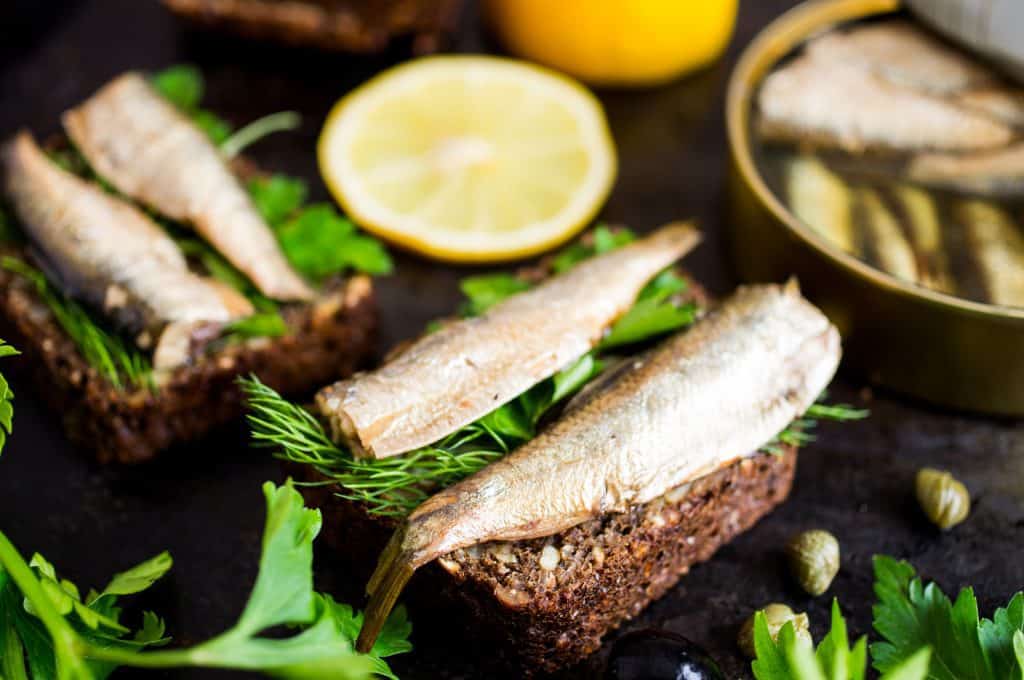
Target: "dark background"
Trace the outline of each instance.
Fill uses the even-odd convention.
[[[803,452],[792,499],[748,534],[722,549],[710,563],[696,567],[672,592],[624,629],[655,626],[683,633],[714,652],[731,678],[746,672],[733,643],[738,625],[756,608],[777,600],[809,612],[816,638],[825,632],[830,595],[838,596],[857,636],[870,631],[871,554],[885,553],[908,559],[948,591],[975,584],[984,615],[1003,603],[1024,583],[1020,546],[1024,524],[1024,429],[1018,424],[944,413],[864,387],[856,375],[838,378],[832,397],[870,407],[873,417],[860,423],[821,426],[818,441]],[[235,620],[254,578],[263,516],[261,481],[283,479],[278,465],[264,454],[247,449],[241,426],[169,455],[156,464],[125,470],[98,467],[73,450],[32,393],[47,386],[16,383],[16,432],[0,460],[0,526],[26,556],[39,550],[80,586],[102,586],[112,574],[167,548],[176,560],[170,576],[138,601],[163,615],[177,644],[194,643],[223,630]],[[207,105],[236,124],[282,109],[300,110],[306,121],[300,133],[280,135],[256,146],[251,153],[265,167],[303,176],[314,185],[316,198],[327,198],[317,176],[313,151],[318,129],[331,104],[348,89],[407,54],[402,48],[380,57],[353,57],[284,49],[189,31],[152,0],[41,2],[18,0],[0,10],[0,137],[26,125],[41,136],[56,129],[59,114],[126,69],[155,69],[185,61],[199,64],[208,78]],[[794,3],[784,0],[745,0],[728,56],[712,69],[660,89],[602,92],[620,154],[620,178],[602,217],[646,230],[669,220],[696,215],[709,238],[686,264],[716,292],[733,287],[724,219],[727,152],[723,120],[724,85],[733,61],[760,28]],[[456,306],[458,278],[470,272],[399,254],[397,274],[379,282],[383,349]],[[838,535],[843,549],[842,569],[828,595],[813,600],[787,580],[780,546],[795,530],[824,527]],[[913,474],[923,464],[949,468],[968,485],[975,504],[968,522],[942,535],[922,518],[913,498]],[[448,624],[420,611],[414,615],[416,652],[393,663],[402,678],[477,678],[457,630],[447,631],[448,643],[424,639],[423,629],[444,629]],[[491,50],[470,7],[455,47],[460,51]],[[190,670],[146,677],[203,678],[227,675]],[[600,663],[596,660],[569,675],[591,678]],[[321,583],[345,576],[325,573],[326,556],[319,557]],[[127,670],[115,677],[143,677]]]

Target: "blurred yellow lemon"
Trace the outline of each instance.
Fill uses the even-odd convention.
[[[647,85],[665,81],[710,63],[720,55],[727,45],[735,23],[738,0],[486,0],[488,20],[507,48],[518,55],[552,67],[596,85]]]
[[[502,261],[538,253],[567,240],[589,222],[606,198],[616,174],[616,159],[604,112],[595,97],[576,81],[533,65],[508,59],[474,56],[438,56],[411,61],[381,73],[339,101],[329,115],[318,143],[318,163],[326,184],[347,213],[365,229],[402,246],[444,260],[470,262]]]

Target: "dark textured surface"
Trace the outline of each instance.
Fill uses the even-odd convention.
[[[753,608],[778,599],[809,612],[817,636],[826,624],[828,599],[802,596],[786,577],[780,545],[794,531],[817,526],[833,530],[843,545],[842,570],[828,595],[838,595],[857,635],[870,627],[870,555],[880,551],[909,559],[948,590],[974,583],[986,614],[1024,584],[1019,542],[1024,533],[1024,426],[948,414],[878,394],[870,402],[871,420],[821,428],[819,441],[802,454],[792,499],[758,526],[723,549],[626,629],[657,625],[679,632],[710,648],[731,678],[746,667],[733,648],[736,629]],[[262,520],[261,481],[280,478],[281,470],[264,454],[247,450],[240,427],[157,465],[124,471],[97,468],[72,450],[25,385],[17,385],[16,433],[0,461],[0,526],[24,552],[41,551],[82,585],[100,585],[110,574],[166,548],[177,559],[172,575],[141,601],[164,615],[178,643],[196,642],[233,622],[252,583]],[[185,31],[152,0],[38,3],[18,0],[4,6],[0,31],[0,136],[26,124],[41,134],[56,128],[58,113],[88,95],[110,77],[128,68],[155,68],[185,60],[200,64],[210,77],[209,104],[237,123],[284,108],[301,110],[307,123],[299,134],[273,138],[252,153],[264,165],[316,179],[313,146],[318,128],[331,103],[348,88],[401,57],[401,52],[370,59],[283,50]],[[620,151],[622,174],[603,216],[645,229],[667,220],[694,215],[702,220],[709,240],[686,264],[717,293],[733,285],[723,242],[724,173],[727,160],[722,114],[723,83],[739,49],[769,20],[791,4],[788,0],[743,2],[740,24],[727,60],[703,74],[654,91],[602,93]],[[467,272],[399,256],[399,274],[381,282],[382,348],[419,330],[424,322],[454,308],[457,278]],[[913,472],[924,464],[950,468],[967,483],[976,504],[970,520],[946,536],[932,529],[918,513],[912,495]],[[402,678],[479,678],[461,658],[455,629],[450,649],[431,642],[395,664]],[[843,376],[833,397],[861,403],[862,384],[856,376]],[[458,46],[468,51],[483,44],[471,22]],[[145,677],[214,678],[225,674],[186,671]],[[422,629],[439,627],[443,622],[421,618],[413,622]],[[11,7],[26,14],[10,20]],[[126,671],[114,677],[143,677]]]

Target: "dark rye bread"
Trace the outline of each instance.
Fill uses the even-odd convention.
[[[551,537],[514,542],[494,542],[454,552],[418,571],[401,600],[410,604],[412,620],[424,626],[443,621],[445,629],[476,639],[480,657],[498,668],[487,676],[527,677],[552,672],[579,662],[599,648],[602,637],[636,615],[675,585],[692,565],[709,559],[717,549],[753,525],[788,496],[794,476],[797,454],[795,447],[786,447],[781,455],[760,453],[732,464],[649,503],[584,523]],[[308,502],[324,512],[324,537],[357,584],[365,583],[396,522],[367,514],[362,506],[335,496],[327,486],[302,487]],[[296,467],[293,472],[306,481],[317,481],[317,473]]]
[[[354,371],[371,351],[377,325],[371,280],[362,275],[338,282],[312,304],[283,306],[282,313],[291,332],[280,338],[262,338],[230,344],[176,370],[155,394],[144,388],[118,389],[87,362],[28,280],[5,269],[0,269],[0,321],[4,338],[24,353],[13,362],[13,370],[26,372],[33,388],[62,419],[68,437],[103,462],[135,463],[145,461],[171,445],[197,439],[215,427],[239,417],[243,411],[242,397],[234,379],[252,373],[281,393],[300,393]],[[25,253],[8,249],[0,253],[25,258]]]
[[[394,39],[411,37],[413,50],[419,54],[437,51],[454,28],[463,0],[163,0],[165,6],[177,14],[205,26],[228,29],[254,38],[265,38],[285,43],[354,52],[377,52],[385,49]]]

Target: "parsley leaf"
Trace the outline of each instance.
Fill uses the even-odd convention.
[[[351,268],[368,274],[386,274],[392,270],[392,262],[382,244],[377,240],[357,232],[354,224],[327,203],[308,205],[297,214],[277,228],[278,239],[291,264],[303,274],[315,281],[321,281],[331,275]]]
[[[494,305],[515,294],[529,289],[531,284],[514,275],[507,273],[495,273],[463,278],[460,284],[460,288],[466,299],[460,311],[463,316],[478,316]]]
[[[308,193],[308,187],[304,181],[281,174],[275,174],[269,177],[252,179],[248,185],[248,190],[259,212],[270,225],[277,227],[299,210],[304,203]]]
[[[831,630],[814,651],[809,642],[796,636],[793,624],[788,621],[780,631],[777,639],[773,641],[763,612],[755,613],[754,640],[757,657],[750,665],[757,680],[865,680],[867,667],[867,639],[863,636],[850,648],[846,624],[837,601],[833,600],[831,615]],[[882,676],[881,680],[925,680],[930,652],[926,646],[909,655],[904,661]]]
[[[14,394],[5,377],[0,373],[0,454],[6,443],[7,437],[12,433],[13,427],[13,402]],[[8,344],[4,340],[0,339],[0,358],[20,354],[20,352],[12,346]]]
[[[979,619],[976,600],[972,588],[962,588],[953,604],[935,583],[923,584],[911,565],[885,556],[876,556],[874,562],[877,603],[874,608],[874,628],[884,639],[871,648],[875,669],[884,670],[900,660],[909,646],[922,641],[932,646],[935,652],[931,660],[927,677],[931,680],[999,680],[1024,677],[1024,594],[1017,593],[1006,607],[997,609],[992,619]]]
[[[232,127],[215,113],[199,108],[205,92],[205,86],[202,74],[196,67],[189,65],[176,65],[152,75],[150,81],[155,90],[186,115],[216,144],[221,144],[231,136]]]
[[[552,262],[552,269],[557,273],[562,273],[570,269],[580,262],[598,254],[603,254],[634,241],[636,237],[635,233],[628,229],[624,228],[613,230],[601,224],[594,228],[589,240],[577,242],[567,247],[555,256]]]
[[[363,616],[312,589],[312,544],[321,527],[320,511],[304,507],[302,497],[289,482],[280,488],[269,482],[263,488],[267,509],[259,571],[252,593],[237,623],[231,629],[195,647],[144,652],[143,647],[164,643],[162,622],[153,614],[144,615],[142,628],[129,638],[129,630],[120,623],[116,597],[145,590],[172,565],[166,553],[114,577],[105,589],[82,601],[75,585],[58,577],[52,565],[38,555],[27,566],[4,535],[0,533],[0,670],[7,680],[26,680],[25,659],[34,679],[100,680],[118,667],[207,667],[254,670],[281,678],[308,680],[333,679],[365,680],[374,674],[394,678],[384,658],[411,649],[407,640],[411,627],[403,609],[396,610],[370,655],[356,654],[353,644]],[[263,632],[281,626],[300,627],[289,637],[265,637]],[[21,605],[22,595],[29,606]]]

